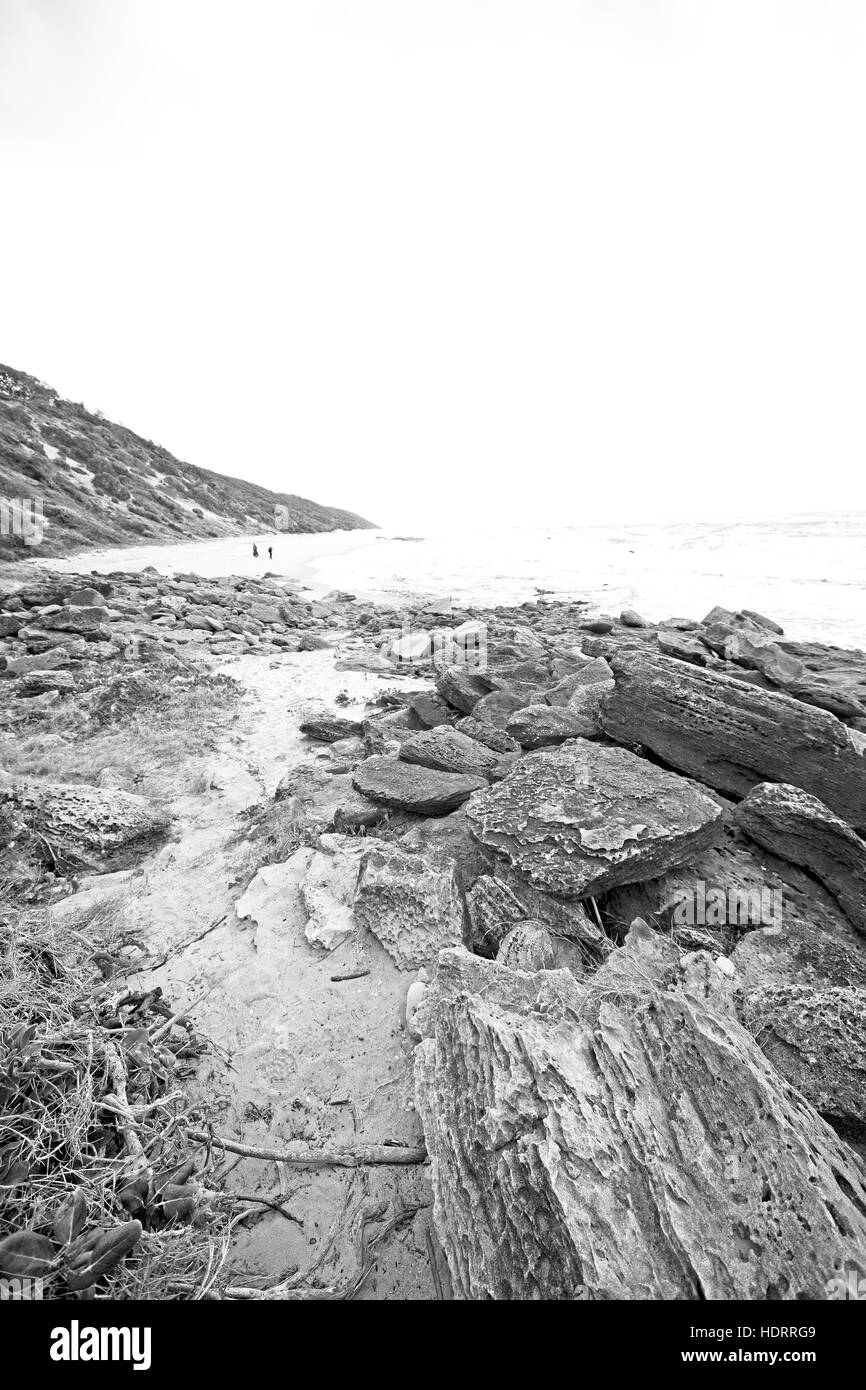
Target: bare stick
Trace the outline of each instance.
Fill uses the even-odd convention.
[[[406,1147],[394,1145],[378,1145],[362,1147],[352,1150],[336,1150],[300,1148],[293,1152],[253,1147],[216,1135],[209,1135],[203,1131],[189,1130],[189,1136],[196,1141],[249,1157],[301,1167],[339,1167],[352,1168],[369,1165],[392,1166],[402,1166],[426,1163],[427,1152],[425,1147]]]

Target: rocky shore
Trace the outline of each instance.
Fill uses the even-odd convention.
[[[310,961],[355,991],[346,1024],[371,1041],[366,1059],[351,1062],[334,1036],[323,1053],[295,1020],[294,1063],[315,1091],[317,1067],[329,1073],[327,1092],[354,1106],[354,1068],[386,1055],[400,1105],[371,1113],[391,1134],[346,1127],[317,1101],[311,1136],[366,1172],[384,1170],[376,1195],[395,1221],[403,1212],[416,1244],[403,1258],[428,1269],[441,1296],[508,1299],[826,1299],[847,1275],[866,1276],[866,653],[789,640],[773,620],[748,610],[649,624],[638,614],[592,615],[584,604],[535,602],[496,610],[392,609],[337,592],[316,600],[289,580],[131,574],[38,577],[20,566],[0,593],[0,748],[82,700],[91,710],[108,688],[120,702],[149,669],[183,680],[198,671],[289,672],[304,698],[304,661],[333,665],[336,695],[304,707],[290,733],[300,752],[260,798],[262,834],[276,816],[292,833],[231,895],[234,930],[252,922],[275,962],[269,990],[293,994]],[[0,854],[7,877],[29,836],[60,842],[82,888],[143,860],[172,834],[172,818],[129,786],[45,781],[0,774]],[[62,862],[44,866],[44,902],[62,900],[71,884]],[[253,1264],[259,1287],[227,1285],[225,1297],[264,1296],[269,1264]],[[277,1132],[287,1153],[298,1133]]]

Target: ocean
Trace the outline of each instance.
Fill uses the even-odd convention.
[[[715,605],[753,608],[778,621],[792,638],[866,648],[866,513],[829,513],[755,520],[661,524],[480,529],[411,537],[382,532],[345,532],[298,536],[284,534],[85,553],[65,560],[36,561],[50,567],[80,572],[139,569],[151,563],[164,573],[192,571],[205,575],[291,573],[320,592],[337,588],[399,604],[420,599],[450,597],[455,603],[482,606],[519,603],[541,597],[587,600],[593,612],[615,614],[631,606],[652,622],[671,617],[701,618]],[[252,541],[257,541],[260,556],[252,559]],[[267,545],[275,547],[272,562],[267,557]]]

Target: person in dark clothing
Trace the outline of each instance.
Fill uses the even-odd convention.
[[[253,558],[258,558],[258,552],[257,545],[253,544],[252,550]]]
[[[268,550],[269,560],[272,560],[273,554],[273,547],[269,545]]]

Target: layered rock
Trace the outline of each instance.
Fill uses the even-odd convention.
[[[604,747],[577,739],[556,749],[531,754],[519,761],[505,781],[473,798],[467,812],[472,833],[491,854],[506,861],[534,887],[566,898],[581,898],[625,883],[651,878],[694,857],[715,840],[723,808],[695,784],[655,766],[623,749]]]
[[[446,772],[476,775],[487,780],[499,775],[501,759],[490,749],[461,732],[446,725],[440,725],[412,736],[402,744],[399,757],[406,762]]]
[[[768,850],[801,866],[817,877],[837,900],[851,923],[860,932],[866,935],[866,843],[841,819],[819,800],[795,786],[769,783],[757,786],[734,811],[736,821],[750,837]]]
[[[524,973],[456,951],[445,951],[421,1012],[424,1039],[416,1050],[416,1096],[432,1164],[435,1227],[448,1259],[455,1295],[462,1299],[824,1299],[839,1268],[866,1270],[866,1167],[769,1062],[729,1010],[724,990],[707,988],[713,965],[683,975],[671,944],[633,940],[586,984],[564,971]],[[701,990],[686,987],[698,973],[704,982]]]
[[[743,797],[760,781],[779,781],[793,784],[815,795],[856,829],[866,825],[866,738],[842,724],[833,715],[782,694],[754,688],[729,677],[644,654],[625,654],[611,657],[617,686],[603,707],[601,717],[605,732],[616,741],[648,747],[664,762],[732,796]]]

